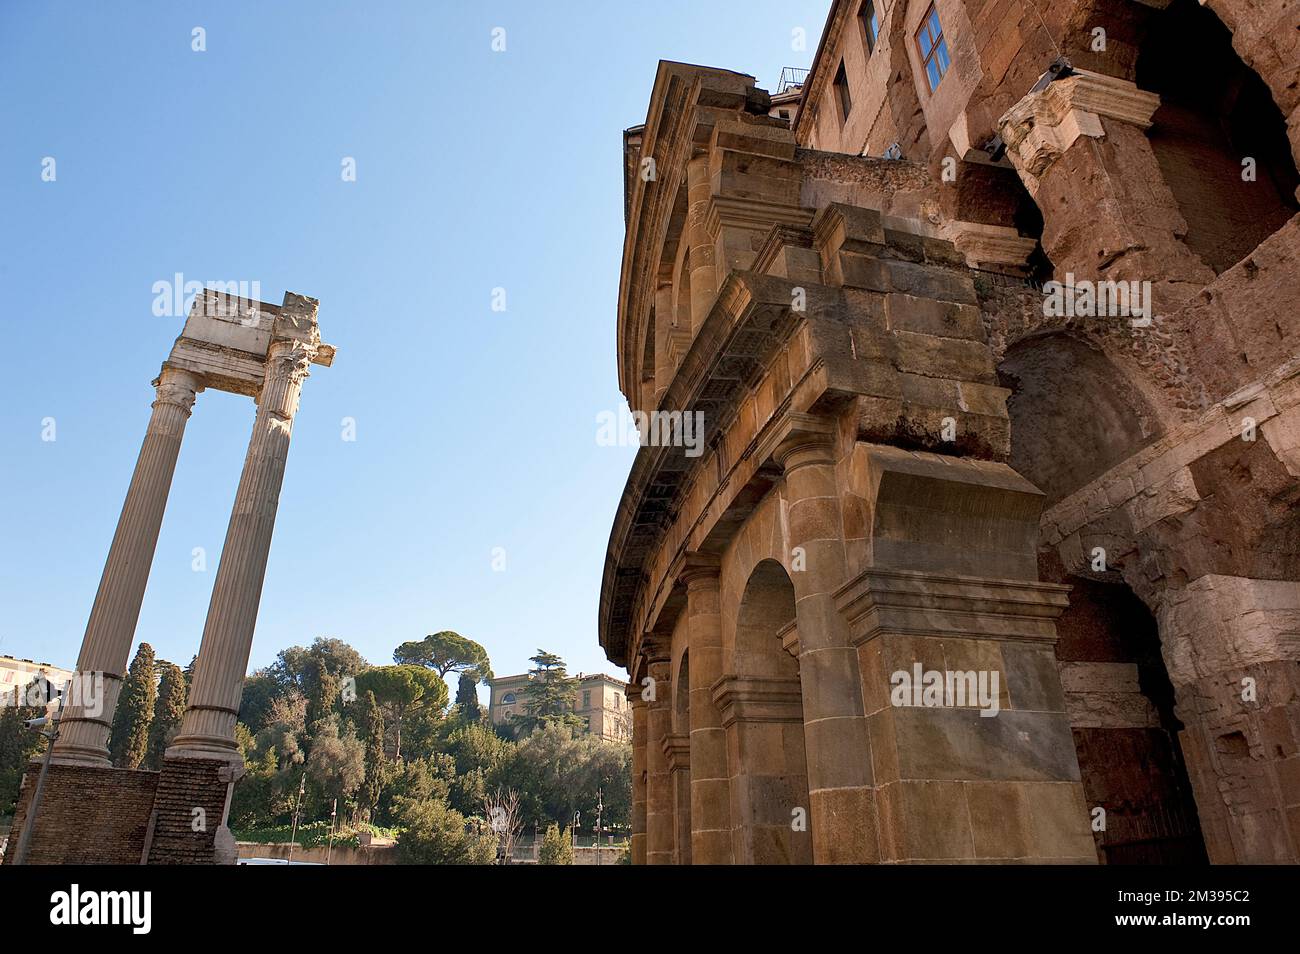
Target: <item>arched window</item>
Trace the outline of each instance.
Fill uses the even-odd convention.
[[[504,705],[513,705],[516,701],[516,695],[512,692],[506,692],[501,698],[500,702]]]

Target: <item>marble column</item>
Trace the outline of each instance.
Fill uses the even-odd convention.
[[[722,651],[718,561],[714,558],[691,555],[680,577],[687,590],[688,639],[690,656],[689,679],[691,790],[691,851],[693,864],[732,864],[729,773],[728,769],[726,732],[722,725],[722,716],[712,694],[712,686],[722,675]]]
[[[646,823],[646,864],[672,864],[674,836],[673,791],[667,756],[663,742],[671,733],[670,663],[666,655],[662,658],[652,660],[648,666],[648,673],[653,682],[654,693],[648,701],[646,767],[647,774]]]
[[[200,376],[165,364],[155,384],[157,395],[144,440],[126,496],[83,639],[75,678],[81,691],[97,683],[102,673],[102,691],[74,696],[61,715],[59,736],[54,751],[57,762],[109,766],[108,741],[114,712],[128,660],[184,430],[198,392],[204,389]]]
[[[628,683],[625,697],[632,710],[632,723],[633,727],[631,860],[633,865],[642,865],[646,863],[647,786],[646,773],[647,738],[647,701],[642,697],[643,688],[638,683]]]
[[[293,424],[303,383],[316,350],[311,341],[276,337],[269,347],[255,422],[218,569],[187,706],[177,738],[167,750],[167,758],[223,759],[236,763],[242,762],[235,740],[235,729],[258,610]]]

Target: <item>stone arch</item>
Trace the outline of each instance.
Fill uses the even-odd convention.
[[[1300,183],[1284,117],[1264,79],[1244,62],[1234,47],[1234,38],[1217,14],[1192,0],[1175,0],[1166,9],[1151,16],[1137,55],[1135,77],[1138,87],[1162,98],[1147,135],[1163,176],[1188,227],[1182,241],[1218,274],[1232,267],[1300,210],[1294,194]],[[1243,160],[1254,161],[1254,181],[1243,180]]]
[[[1204,839],[1180,738],[1184,727],[1175,713],[1174,688],[1165,664],[1155,616],[1116,573],[1069,574],[1051,554],[1040,561],[1041,578],[1071,585],[1070,603],[1057,622],[1056,657],[1089,812],[1104,811],[1105,826],[1093,832],[1100,861],[1111,864],[1203,864],[1207,862]]]
[[[672,740],[669,756],[669,768],[672,777],[675,827],[674,836],[674,859],[676,864],[687,865],[692,863],[692,835],[690,743],[690,688],[689,649],[683,651],[672,680]]]
[[[1054,333],[1022,339],[1009,346],[997,369],[1001,383],[1012,391],[1007,403],[1011,426],[1011,466],[1045,493],[1048,507],[1089,482],[1155,439],[1165,430],[1164,416],[1149,388],[1123,372],[1098,345],[1070,334]]]
[[[737,863],[798,864],[813,862],[808,782],[799,663],[781,643],[795,619],[795,588],[783,565],[772,559],[762,559],[750,574],[737,608],[730,668],[716,691],[728,737],[733,857]]]

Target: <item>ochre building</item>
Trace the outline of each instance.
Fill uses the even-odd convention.
[[[1294,863],[1300,856],[1300,336],[1296,157],[1300,155],[1300,7],[1278,0],[993,2],[835,1],[798,101],[778,109],[750,75],[671,62],[658,65],[644,125],[625,131],[626,219],[617,328],[619,386],[648,425],[612,527],[600,605],[600,640],[610,660],[629,669],[634,732],[634,862],[643,863],[1147,862]],[[703,422],[703,442],[675,440],[684,414]]]

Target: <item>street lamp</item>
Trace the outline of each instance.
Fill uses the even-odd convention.
[[[69,679],[65,684],[53,716],[44,716],[25,721],[24,725],[29,728],[38,728],[49,724],[48,731],[39,733],[47,739],[47,747],[42,765],[15,852],[12,865],[25,865],[33,832],[52,758],[55,741],[58,737],[58,726],[63,702],[70,690],[71,683]]]

